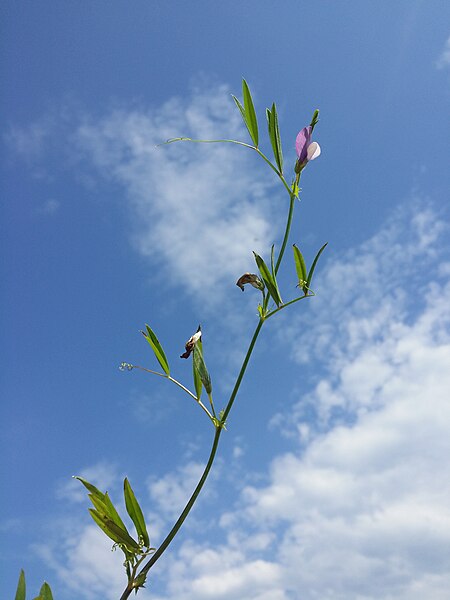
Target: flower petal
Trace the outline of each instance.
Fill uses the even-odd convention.
[[[298,134],[296,140],[296,152],[300,163],[303,163],[306,158],[307,147],[309,146],[312,130],[312,126],[307,126],[302,129]]]
[[[307,160],[311,161],[318,157],[321,153],[321,149],[318,143],[317,142],[314,142],[310,143],[307,149]]]

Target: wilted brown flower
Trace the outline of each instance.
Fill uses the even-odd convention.
[[[186,351],[179,357],[187,359],[189,357],[193,350],[196,343],[197,343],[201,336],[201,329],[200,324],[197,331],[186,343],[185,345],[185,349]]]
[[[244,285],[249,284],[258,289],[262,291],[264,287],[262,282],[256,274],[245,273],[237,280],[236,285],[244,292]]]

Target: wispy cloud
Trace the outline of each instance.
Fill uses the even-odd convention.
[[[224,85],[206,93],[198,89],[187,99],[173,99],[156,110],[116,110],[99,121],[87,120],[77,129],[76,142],[79,148],[103,175],[124,187],[135,227],[134,243],[137,250],[160,268],[160,278],[166,282],[175,283],[194,295],[202,295],[202,302],[208,304],[220,298],[225,286],[233,285],[237,278],[252,266],[252,250],[260,251],[270,246],[273,229],[273,209],[267,197],[274,182],[270,173],[265,175],[265,168],[254,168],[255,157],[246,149],[230,144],[214,144],[200,145],[181,143],[158,147],[154,146],[171,137],[182,135],[203,139],[238,138],[245,136],[237,112]]]
[[[293,446],[291,452],[280,454],[270,463],[264,485],[247,486],[238,496],[236,504],[214,518],[221,531],[208,541],[196,538],[195,529],[190,529],[190,540],[163,558],[163,583],[154,582],[152,597],[158,600],[198,600],[244,598],[251,600],[291,600],[295,598],[339,600],[350,598],[411,600],[446,599],[450,582],[450,512],[447,501],[450,494],[450,404],[447,397],[450,387],[450,290],[448,260],[439,254],[446,225],[430,207],[399,210],[377,235],[354,251],[332,259],[318,276],[321,296],[329,299],[316,307],[308,333],[320,332],[311,348],[311,357],[293,353],[303,365],[306,359],[320,356],[322,371],[317,382],[290,412]],[[184,498],[198,474],[199,464],[193,463],[149,485],[153,506],[167,517]],[[76,556],[88,556],[82,552],[86,531],[74,546]],[[109,567],[99,553],[95,571],[105,573]],[[72,575],[89,566],[81,560],[76,565],[71,562]]]
[[[322,297],[330,299],[343,281],[347,284],[331,305],[327,301],[318,306],[310,327],[312,335],[324,323],[324,329],[311,353],[322,361],[325,373],[309,395],[308,411],[304,411],[304,398],[298,403],[291,425],[297,431],[298,451],[280,455],[271,463],[268,485],[247,487],[233,510],[222,516],[221,522],[228,536],[228,543],[218,551],[229,557],[234,555],[236,541],[259,534],[275,535],[268,547],[246,548],[238,559],[220,571],[238,583],[234,596],[257,599],[265,597],[253,587],[244,567],[256,560],[269,560],[276,574],[268,597],[342,600],[349,597],[419,600],[425,596],[444,600],[449,586],[450,527],[449,494],[450,471],[447,458],[450,452],[450,372],[450,285],[442,276],[446,269],[434,267],[445,225],[429,208],[400,210],[373,239],[344,257],[336,258],[320,276]],[[176,588],[169,571],[166,599],[178,600],[198,597],[199,584],[209,571],[209,565],[196,573],[194,565],[206,561],[213,548],[203,545],[189,563],[188,553],[181,551],[178,559],[194,579],[180,579]],[[306,418],[312,407],[316,407],[316,419]],[[202,598],[216,597],[204,589]]]
[[[450,67],[450,37],[449,37],[446,42],[444,48],[441,53],[436,62],[437,69],[441,69]]]

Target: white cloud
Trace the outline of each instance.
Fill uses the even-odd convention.
[[[308,334],[323,326],[322,339],[311,345],[309,360],[319,356],[323,369],[318,383],[291,413],[291,430],[298,432],[292,451],[274,457],[263,484],[247,486],[226,513],[215,512],[214,529],[210,522],[189,530],[189,539],[165,554],[152,579],[151,597],[157,600],[201,600],[239,598],[250,600],[342,600],[354,597],[363,600],[445,600],[450,586],[450,400],[450,286],[445,258],[438,255],[445,226],[428,207],[400,211],[373,239],[344,257],[337,257],[318,273],[320,296],[330,299],[336,288],[336,270],[352,285],[336,294],[339,299],[318,304]],[[122,585],[121,572],[106,549],[108,542],[89,528],[70,538],[58,560],[46,547],[41,550],[62,578],[86,583],[76,588],[84,598],[86,586],[107,598]],[[159,480],[149,480],[152,510],[159,513],[149,520],[160,529],[185,503],[199,477],[203,465],[191,462]],[[313,420],[304,418],[303,402],[316,409]],[[321,353],[325,341],[333,350]],[[296,354],[303,365],[306,357]]]
[[[151,477],[148,482],[148,488],[154,510],[167,519],[172,520],[177,518],[187,502],[195,488],[203,472],[205,464],[191,461],[179,467],[176,471],[167,474],[160,478]],[[210,484],[202,494],[202,498],[206,497],[212,492]],[[213,481],[217,475],[217,468],[214,476],[212,473],[209,483]]]
[[[438,69],[448,68],[450,65],[450,37],[449,37],[446,42],[444,48],[441,53],[437,61],[436,60],[436,65]]]
[[[226,545],[213,552],[208,544],[197,547],[192,555],[204,557],[205,567],[195,570],[188,544],[170,564],[166,576],[169,583],[164,599],[214,598],[216,590],[208,589],[208,574],[214,571],[207,558],[216,551],[224,557],[220,574],[238,586],[228,597],[244,597],[250,600],[262,597],[246,567],[264,560],[271,576],[265,590],[269,598],[344,600],[348,598],[395,600],[447,599],[450,585],[450,466],[447,459],[450,454],[450,283],[438,279],[446,271],[434,266],[445,225],[427,208],[416,210],[400,211],[381,232],[357,251],[331,262],[319,275],[322,297],[331,298],[338,280],[352,283],[338,294],[338,300],[318,306],[309,334],[324,323],[323,338],[311,349],[312,357],[320,356],[325,370],[319,383],[309,396],[310,406],[317,406],[316,421],[309,424],[310,434],[297,450],[276,457],[271,465],[267,485],[247,487],[233,510],[222,516],[220,521],[228,536]],[[238,543],[255,535],[267,536],[265,544],[250,548]],[[295,413],[293,429],[305,425],[299,404]],[[426,280],[422,273],[426,273],[435,280]]]
[[[251,250],[266,251],[270,246],[274,232],[273,212],[267,198],[269,189],[275,182],[272,174],[249,150],[230,144],[202,144],[178,143],[156,148],[155,144],[172,137],[181,135],[199,138],[237,138],[245,136],[239,115],[230,99],[228,90],[222,86],[207,93],[197,90],[187,100],[172,99],[157,110],[115,110],[99,121],[85,120],[76,133],[76,144],[104,175],[124,187],[135,226],[134,242],[138,251],[149,259],[152,265],[161,265],[161,280],[180,286],[195,295],[202,294],[202,303],[208,304],[220,297],[224,287],[233,285],[239,276],[254,265]]]
[[[88,599],[101,597],[113,600],[119,597],[126,585],[126,577],[123,566],[123,553],[119,550],[111,551],[112,543],[96,526],[92,525],[80,529],[75,533],[59,540],[56,545],[44,544],[38,544],[33,547],[35,553],[39,555],[55,572],[66,590],[76,592],[77,596]]]

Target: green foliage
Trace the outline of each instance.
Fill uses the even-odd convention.
[[[282,304],[282,300],[280,294],[274,272],[271,272],[264,261],[261,256],[253,252],[255,259],[257,265],[261,275],[263,281],[270,295],[278,307]]]
[[[23,569],[22,569],[19,576],[18,584],[15,597],[15,600],[25,600],[26,596],[26,587],[25,574]]]
[[[320,249],[316,255],[314,259],[307,278],[306,285],[306,289],[309,291],[312,280],[313,275],[318,261],[323,251],[329,243],[327,241]]]
[[[124,496],[126,509],[136,529],[138,542],[132,537],[107,493],[102,492],[92,484],[81,477],[75,476],[90,492],[88,496],[94,507],[88,510],[94,521],[99,527],[125,554],[125,566],[129,577],[131,577],[131,567],[142,559],[138,558],[144,556],[152,551],[143,512],[136,498],[128,479],[124,479]]]
[[[26,583],[24,570],[22,569],[20,573],[16,593],[15,600],[26,600]],[[38,596],[33,599],[35,600],[53,600],[53,597],[51,589],[48,583],[44,582],[42,585]]]
[[[203,388],[202,378],[201,378],[198,370],[196,366],[196,362],[193,357],[192,364],[194,384],[196,395],[198,400],[200,400]],[[203,354],[202,349],[202,343],[201,338],[197,341],[196,346],[201,354]],[[195,346],[194,348],[194,358],[195,356]]]
[[[155,356],[165,373],[169,376],[170,372],[169,365],[166,356],[162,347],[157,337],[149,326],[146,324],[147,335],[143,330],[142,333],[154,352]]]
[[[279,170],[279,173],[282,174],[283,170],[283,158],[280,134],[279,132],[278,117],[275,103],[272,104],[272,109],[266,109],[266,115],[267,119],[269,136],[271,143],[275,160]]]
[[[140,540],[142,540],[144,546],[149,548],[150,543],[148,534],[143,513],[127,478],[124,479],[124,494],[127,511],[135,526]]]
[[[246,81],[243,78],[242,84],[243,100],[244,104],[243,106],[233,94],[232,97],[238,108],[252,140],[257,149],[259,139],[257,118],[250,90]]]
[[[293,247],[295,266],[297,274],[298,280],[298,287],[301,287],[306,294],[307,289],[306,287],[307,277],[307,271],[305,262],[302,253],[294,243]]]
[[[201,381],[208,395],[212,394],[212,388],[211,379],[204,360],[203,355],[202,345],[197,342],[194,347],[193,352],[193,361],[194,369]]]

